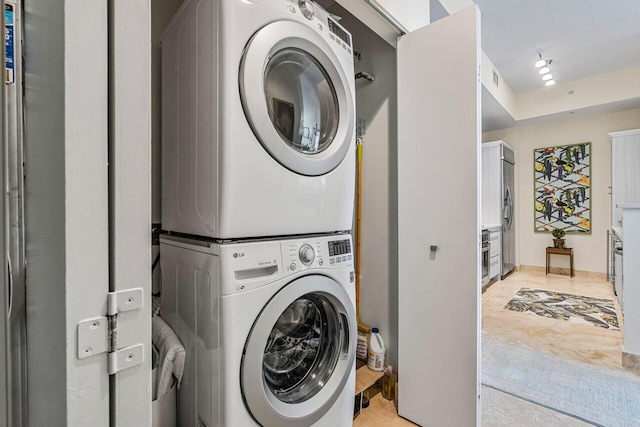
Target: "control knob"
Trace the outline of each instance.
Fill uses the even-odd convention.
[[[299,0],[299,7],[301,12],[306,19],[311,20],[313,19],[314,15],[314,7],[313,3],[309,0]]]
[[[312,247],[308,244],[305,244],[300,248],[299,253],[299,257],[301,261],[304,265],[310,265],[314,260],[315,256],[315,252]]]

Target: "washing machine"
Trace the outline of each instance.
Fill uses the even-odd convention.
[[[351,230],[355,187],[355,85],[351,35],[319,6],[308,0],[187,0],[162,35],[162,226],[170,231],[222,239],[294,235]]]
[[[193,240],[172,236],[161,236],[162,269],[163,275],[161,314],[174,329],[186,349],[186,360],[182,382],[178,391],[179,426],[270,427],[348,426],[352,423],[355,388],[355,358],[357,332],[352,244],[350,235],[336,234],[284,240],[273,240],[220,244],[205,240]]]

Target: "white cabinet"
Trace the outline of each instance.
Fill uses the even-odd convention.
[[[640,129],[627,131],[610,133],[612,141],[612,227],[622,227],[622,209],[617,206],[618,204],[640,203]]]
[[[622,205],[624,220],[624,240],[623,245],[624,257],[616,256],[616,288],[618,295],[622,297],[622,306],[624,316],[623,366],[640,374],[637,363],[640,359],[640,264],[637,260],[640,260],[640,203]],[[622,279],[624,289],[618,289],[618,279]]]
[[[623,294],[623,280],[624,276],[623,269],[623,256],[621,252],[619,252],[614,254],[615,260],[615,280],[614,282],[615,290],[621,309],[624,315]]]
[[[502,223],[502,171],[501,167],[502,159],[502,141],[496,141],[482,144],[482,224],[485,226]]]
[[[501,230],[498,226],[497,228],[490,229],[490,255],[489,275],[490,279],[500,278],[501,268]]]

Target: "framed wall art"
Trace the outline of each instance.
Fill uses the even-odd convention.
[[[562,229],[567,233],[591,233],[591,170],[590,166],[591,154],[591,142],[577,144],[534,149],[534,226],[536,232],[550,232],[557,228]]]

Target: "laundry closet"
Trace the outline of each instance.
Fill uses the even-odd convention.
[[[332,90],[337,99],[356,93],[352,127],[309,126],[306,142],[292,141],[299,151],[317,150],[325,162],[309,162],[309,169],[294,156],[277,157],[279,148],[240,146],[222,145],[217,155],[204,146],[194,146],[167,181],[167,154],[186,155],[161,147],[166,133],[205,132],[200,111],[213,112],[225,96],[224,110],[210,122],[209,136],[222,128],[229,138],[253,138],[265,125],[272,133],[291,140],[291,119],[301,121],[281,85],[272,92],[270,120],[252,118],[254,104],[237,96],[261,78],[262,71],[234,85],[203,91],[201,69],[180,69],[181,62],[163,62],[161,47],[166,28],[182,2],[175,0],[152,0],[150,11],[141,3],[112,5],[107,14],[84,4],[77,18],[85,24],[68,30],[87,31],[87,22],[99,26],[67,55],[94,74],[83,83],[96,89],[93,101],[73,111],[80,117],[99,117],[84,134],[98,138],[73,158],[62,158],[60,165],[81,161],[92,179],[76,187],[79,196],[91,201],[96,217],[76,234],[78,249],[91,226],[110,223],[111,234],[102,229],[92,246],[101,254],[84,254],[76,249],[77,260],[111,259],[111,264],[98,262],[100,279],[75,292],[76,281],[63,287],[68,307],[86,304],[82,311],[59,320],[75,353],[62,357],[71,372],[82,368],[84,379],[68,374],[57,379],[69,388],[87,390],[80,399],[88,405],[66,405],[59,415],[69,420],[108,419],[119,425],[148,425],[152,413],[144,401],[150,400],[151,293],[162,312],[172,308],[192,316],[168,322],[182,339],[188,355],[176,411],[190,411],[187,425],[217,425],[221,413],[245,414],[233,421],[266,425],[337,425],[353,408],[334,404],[350,394],[355,331],[355,291],[349,287],[356,282],[360,287],[359,316],[363,322],[379,328],[389,346],[388,361],[399,371],[399,415],[424,425],[471,425],[479,421],[479,300],[480,260],[478,198],[480,149],[479,12],[473,6],[427,27],[399,5],[378,3],[354,1],[320,1],[330,15],[321,22],[332,28],[326,37],[355,61],[345,87]],[[261,352],[272,328],[260,328],[260,318],[277,325],[292,301],[312,305],[319,318],[309,318],[308,334],[326,327],[325,338],[332,341],[318,358],[327,361],[309,375],[319,375],[322,386],[306,397],[307,390],[290,390],[274,358],[269,384],[261,384],[265,361],[251,354]],[[356,166],[355,143],[343,151],[322,148],[323,135],[356,134],[356,120],[362,120],[363,175],[361,236],[349,237],[351,223],[337,207],[353,207],[355,181],[348,173],[334,173],[342,164]],[[90,332],[107,320],[102,292],[106,286],[112,295],[108,314],[117,313],[121,354],[101,354],[81,342],[79,323]],[[302,1],[278,0],[282,22],[295,22],[307,14]],[[193,288],[181,296],[178,284],[167,291],[166,276],[181,278],[181,266],[193,261],[201,267],[188,270]],[[244,283],[226,291],[224,285],[244,281],[255,286],[252,299],[222,303],[217,299],[246,290]],[[189,212],[169,211],[161,194],[174,184],[173,197],[192,203]],[[226,189],[205,189],[188,168],[198,169],[198,180],[223,176],[234,184]],[[273,207],[269,185],[280,174],[288,199]],[[247,23],[240,12],[250,2],[243,2],[225,22],[238,34]],[[332,180],[331,202],[320,203],[313,189]],[[247,64],[233,53],[223,66],[229,75]],[[242,149],[249,159],[255,147],[273,166],[258,162],[243,165]],[[152,222],[173,233],[160,236],[150,248]],[[356,237],[361,241],[360,277],[354,277]],[[289,303],[280,302],[269,283],[291,292]],[[231,164],[246,168],[247,178],[223,174]],[[193,90],[189,97],[162,92],[185,84]],[[332,105],[319,95],[320,126]],[[203,164],[193,153],[219,156],[225,160]],[[175,107],[176,123],[164,122],[162,110]],[[271,229],[260,231],[252,217],[265,216]],[[319,59],[324,71],[317,79],[339,76]],[[198,30],[207,33],[204,16],[194,12]],[[52,359],[32,372],[40,374],[57,366]],[[243,330],[243,336],[220,332],[232,324]],[[294,61],[305,46],[296,46],[283,63]],[[68,149],[75,140],[61,133],[60,146]],[[174,57],[194,53],[177,43]],[[234,359],[224,370],[215,371],[221,358]],[[53,12],[43,6],[30,12],[42,16]],[[109,47],[109,56],[94,52],[95,46]],[[45,41],[44,32],[34,28],[34,40]],[[299,184],[286,182],[292,173],[302,177]],[[217,211],[219,200],[236,210]],[[77,201],[66,213],[84,212]],[[257,201],[242,200],[243,191],[252,193]],[[308,229],[298,218],[315,217]],[[231,279],[217,282],[212,269]],[[149,147],[138,148],[136,140],[151,140]],[[147,60],[151,70],[130,66]],[[218,393],[224,388],[234,393],[232,400]],[[46,116],[41,123],[54,123],[61,118]],[[348,114],[346,109],[341,98],[337,114]],[[47,189],[45,175],[33,180]],[[78,268],[86,278],[97,272]],[[32,210],[46,205],[32,199]],[[27,94],[36,100],[37,84]],[[234,230],[234,215],[244,221]],[[110,150],[103,150],[100,142],[110,141]],[[61,77],[73,70],[60,66]],[[233,110],[247,114],[230,119]],[[53,42],[66,47],[63,36]],[[33,420],[45,419],[41,409]]]

